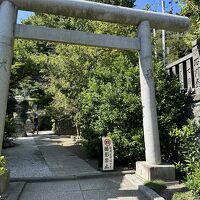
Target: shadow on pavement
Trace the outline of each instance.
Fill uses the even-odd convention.
[[[97,171],[97,161],[91,161],[87,156],[82,146],[74,141],[74,139],[67,136],[61,136],[45,134],[40,134],[37,136],[35,135],[17,139],[17,146],[8,150],[7,152],[10,160],[15,159],[12,163],[12,169],[15,170],[15,174],[20,173],[24,170],[28,170],[25,175],[30,172],[30,177],[35,174],[42,177],[46,175],[47,179],[45,182],[39,181],[40,182],[28,180],[20,196],[19,200],[117,200],[145,200],[145,197],[139,192],[137,187],[124,176],[120,175],[110,177],[108,176],[101,177],[101,176],[101,172]],[[92,178],[89,176],[78,176],[72,180],[54,180],[49,177],[63,177],[73,175],[88,175],[94,173],[99,173],[100,176],[93,176]],[[39,170],[41,174],[38,173]]]

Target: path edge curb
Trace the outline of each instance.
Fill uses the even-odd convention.
[[[104,172],[100,172],[100,171],[93,173],[85,173],[76,175],[60,176],[35,177],[28,177],[12,178],[11,177],[10,182],[39,182],[56,181],[73,180],[83,179],[98,178],[104,178],[108,177],[123,176],[129,174],[135,174],[135,171],[133,170],[130,170],[126,171],[122,171]]]
[[[141,184],[138,188],[140,192],[144,194],[145,196],[146,197],[150,200],[166,200],[164,198],[159,195],[153,190],[146,186],[142,185]]]
[[[126,177],[128,180],[134,184],[136,184],[138,186],[138,190],[149,200],[164,200],[166,199],[162,197],[153,190],[146,186],[144,186],[144,183],[142,179],[135,174],[133,175],[126,175]]]

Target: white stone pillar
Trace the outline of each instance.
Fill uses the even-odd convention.
[[[5,120],[7,104],[8,94],[9,85],[10,79],[10,75],[12,60],[13,51],[14,31],[14,24],[16,20],[16,11],[15,7],[12,2],[7,1],[3,1],[0,5],[0,154],[1,156],[2,145],[4,132]]]
[[[160,146],[158,126],[157,117],[156,105],[155,92],[155,87],[153,74],[152,61],[152,57],[151,36],[151,32],[150,25],[148,21],[142,21],[138,28],[138,34],[141,41],[140,60],[140,79],[141,91],[141,95],[143,110],[143,127],[144,131],[145,149],[146,160],[147,164],[153,165],[157,165],[161,164]]]

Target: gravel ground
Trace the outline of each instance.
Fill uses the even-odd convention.
[[[28,137],[20,137],[15,140],[16,146],[12,148],[8,148],[3,150],[3,154],[6,156],[8,163],[8,167],[10,171],[11,178],[32,177],[39,177],[52,176],[52,174],[47,165],[44,159],[35,142],[34,137],[30,136]]]

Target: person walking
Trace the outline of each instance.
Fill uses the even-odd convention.
[[[37,132],[37,136],[38,134],[38,130],[39,126],[38,115],[36,113],[34,116],[34,134],[36,130]]]

